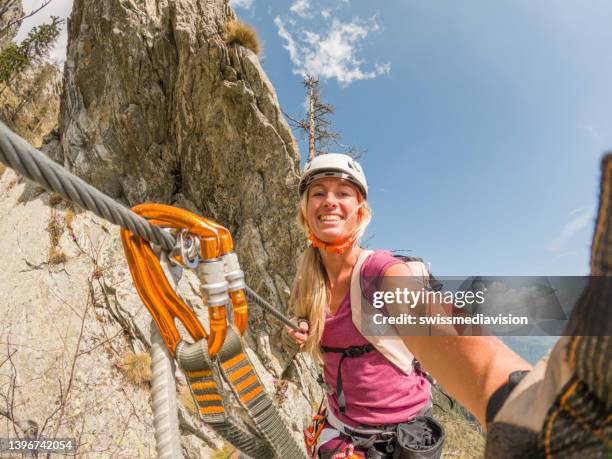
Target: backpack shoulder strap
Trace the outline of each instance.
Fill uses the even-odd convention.
[[[442,285],[433,275],[430,270],[428,264],[427,266],[422,258],[413,256],[393,254],[394,257],[404,262],[411,270],[414,276],[419,276],[422,282],[427,284],[428,289],[435,291],[441,291]]]
[[[361,331],[361,315],[357,306],[361,304],[362,299],[361,280],[361,270],[364,263],[369,256],[374,252],[370,250],[362,250],[355,265],[351,276],[350,293],[350,297],[352,317],[353,322],[359,331]]]
[[[412,371],[412,362],[414,357],[407,348],[398,334],[396,329],[391,325],[389,329],[377,336],[370,336],[364,332],[362,325],[362,316],[369,317],[378,312],[378,310],[374,309],[363,296],[361,285],[361,271],[364,261],[374,252],[370,251],[362,251],[354,268],[351,278],[350,296],[352,320],[354,325],[365,338],[392,363],[405,373],[408,374]]]

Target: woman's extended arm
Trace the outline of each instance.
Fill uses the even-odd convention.
[[[531,370],[531,366],[511,350],[497,338],[492,336],[402,336],[403,341],[423,366],[448,392],[477,417],[483,426],[485,425],[487,403],[495,391],[508,381],[509,373],[520,370]],[[396,264],[385,271],[385,276],[411,276],[409,268],[403,264]]]

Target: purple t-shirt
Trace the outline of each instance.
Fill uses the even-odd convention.
[[[339,413],[337,394],[335,393],[340,353],[324,353],[324,378],[326,383],[334,389],[334,393],[328,396],[328,405],[338,419],[351,426],[393,424],[411,419],[428,404],[431,392],[430,384],[425,378],[414,371],[407,375],[390,362],[377,349],[357,357],[344,359],[342,366],[342,382],[346,405],[345,415]],[[353,324],[351,316],[350,290],[334,315],[327,315],[321,343],[323,346],[343,348],[369,344]],[[362,264],[361,277],[383,276],[385,271],[393,265],[402,262],[393,257],[389,251],[376,251]]]

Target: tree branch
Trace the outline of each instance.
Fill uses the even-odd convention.
[[[14,25],[20,23],[24,20],[34,15],[50,4],[54,0],[44,0],[42,4],[36,9],[10,22],[2,28],[0,30],[0,35]],[[6,9],[5,11],[0,12],[0,15],[6,13]]]

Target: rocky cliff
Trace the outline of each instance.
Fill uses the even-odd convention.
[[[223,1],[198,0],[125,2],[118,0],[91,2],[76,0],[69,24],[69,44],[60,117],[61,150],[56,157],[77,174],[97,188],[130,205],[147,201],[174,203],[195,209],[227,226],[235,236],[240,255],[253,286],[266,296],[278,302],[286,300],[302,238],[293,223],[296,205],[295,187],[299,164],[297,146],[281,113],[274,90],[253,53],[239,46],[228,48],[223,41],[223,26],[234,15]]]
[[[64,74],[58,132],[43,147],[50,156],[94,186],[128,205],[149,201],[171,203],[194,210],[230,228],[250,286],[276,304],[285,304],[303,238],[294,224],[299,156],[296,144],[278,106],[276,95],[255,54],[237,45],[226,47],[222,34],[225,22],[235,16],[222,0],[183,0],[171,1],[75,0],[69,23],[69,44]],[[4,299],[0,312],[0,416],[12,421],[0,424],[0,436],[31,433],[77,437],[81,452],[100,457],[153,457],[154,443],[147,374],[138,371],[138,362],[146,362],[150,328],[149,317],[133,289],[118,237],[118,228],[76,208],[7,171],[0,182],[0,244],[6,257],[0,292]],[[253,349],[252,356],[266,384],[297,434],[317,392],[308,363],[299,358],[292,362],[279,346],[280,325],[252,306],[248,341]],[[206,457],[224,445],[189,412],[190,398],[181,396],[183,451],[187,457]],[[182,286],[182,293],[196,303],[197,282],[187,274]],[[178,373],[180,394],[186,394]]]
[[[62,78],[62,71],[52,63],[44,63],[28,69],[24,72],[12,83],[11,87],[5,88],[0,95],[0,119],[34,146],[38,147],[42,145],[44,136],[57,128]]]

